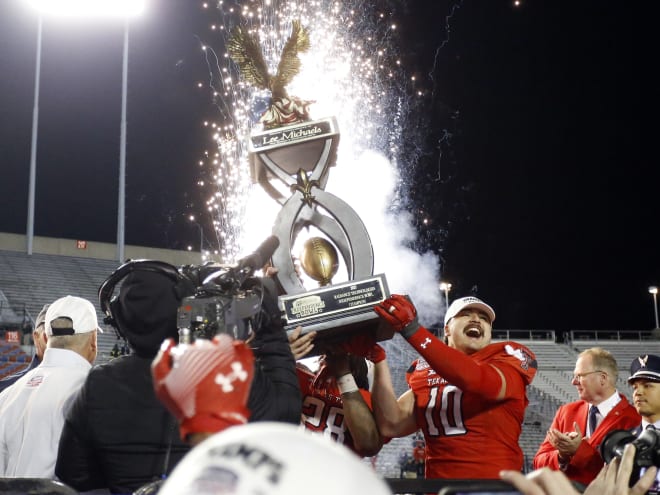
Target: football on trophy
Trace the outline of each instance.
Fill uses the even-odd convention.
[[[336,247],[323,237],[313,237],[304,242],[300,259],[301,265],[305,273],[311,278],[319,282],[320,287],[330,284],[332,279],[337,272],[338,268],[338,257]]]

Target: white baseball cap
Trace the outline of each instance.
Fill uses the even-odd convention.
[[[103,331],[99,328],[96,314],[96,310],[91,302],[85,299],[79,297],[67,295],[50,304],[46,313],[45,320],[45,331],[48,336],[58,336],[88,333],[96,330]],[[52,328],[51,323],[58,318],[67,319],[71,321],[71,325],[63,328]]]
[[[454,300],[448,309],[445,315],[444,322],[445,325],[462,310],[468,308],[477,308],[482,310],[487,313],[490,318],[491,324],[495,319],[495,313],[492,307],[477,298],[472,296],[468,296]]]
[[[206,495],[221,493],[231,493],[237,495],[250,495],[258,493],[273,495],[292,495],[312,492],[316,495],[392,495],[388,485],[364,462],[344,446],[324,436],[302,429],[298,425],[270,422],[259,422],[231,427],[210,437],[192,449],[176,467],[159,490],[159,495],[177,495],[187,493]]]

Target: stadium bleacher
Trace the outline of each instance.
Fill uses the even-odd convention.
[[[27,367],[31,361],[32,357],[25,352],[18,344],[0,342],[0,379],[18,372]]]
[[[98,343],[99,352],[97,362],[105,362],[110,359],[110,352],[117,340],[114,330],[110,328],[105,328],[102,322],[103,316],[99,308],[97,292],[100,285],[105,279],[118,265],[116,261],[41,254],[28,255],[20,252],[0,250],[0,291],[15,313],[24,311],[32,323],[45,303],[51,302],[66,295],[75,295],[90,300],[96,308],[99,322],[105,333],[99,334]]]

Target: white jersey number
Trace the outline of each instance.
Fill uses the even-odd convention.
[[[462,390],[452,385],[447,385],[442,390],[442,396],[440,406],[439,417],[444,436],[449,436],[462,435],[466,433],[461,414],[461,410]],[[425,414],[429,435],[434,436],[440,436],[441,433],[435,420],[433,412],[437,405],[438,393],[438,387],[432,387],[430,390],[430,397],[426,407]],[[450,424],[448,412],[450,406],[452,411],[453,424]]]
[[[305,424],[310,426],[312,430],[318,431],[322,430],[324,435],[340,443],[344,443],[346,428],[344,418],[343,409],[333,406],[329,407],[324,401],[318,398],[310,396],[305,396],[303,404],[303,410],[311,412],[311,414],[303,414],[303,420]]]

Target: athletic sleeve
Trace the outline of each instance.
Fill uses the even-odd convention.
[[[533,353],[527,349],[512,343],[494,347],[492,356],[485,361],[479,361],[445,344],[432,334],[425,328],[420,326],[419,330],[409,337],[408,341],[422,356],[435,371],[449,382],[463,390],[469,390],[491,400],[497,399],[502,388],[502,375],[507,381],[507,385],[504,398],[518,395],[524,391],[524,386],[530,383],[536,371],[536,363]]]

